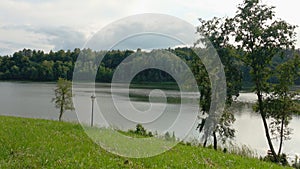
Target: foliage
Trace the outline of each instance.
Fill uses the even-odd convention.
[[[245,0],[244,3],[239,6],[237,14],[234,18],[234,34],[235,42],[238,43],[238,49],[245,53],[240,58],[244,64],[251,67],[250,74],[255,85],[254,90],[256,92],[258,99],[258,111],[261,115],[268,143],[273,156],[277,163],[279,159],[274,149],[271,139],[268,125],[266,120],[267,116],[265,109],[263,94],[270,92],[270,84],[267,80],[271,78],[272,71],[269,65],[275,55],[279,53],[284,49],[292,48],[295,41],[295,34],[294,32],[295,26],[289,24],[282,20],[278,20],[274,19],[275,16],[274,7],[269,7],[265,5],[261,4],[259,0]]]
[[[149,137],[153,137],[153,133],[150,131],[148,132],[141,124],[137,124],[136,127],[136,129],[134,130],[128,130],[128,133],[131,133],[135,135],[136,136]],[[127,134],[123,132],[121,132],[124,134]]]
[[[146,135],[147,133],[143,126],[141,124],[137,124],[136,127],[135,133],[138,134],[142,135]]]
[[[269,128],[266,119],[267,115],[263,98],[263,93],[270,93],[270,84],[268,80],[271,76],[272,72],[269,65],[274,55],[280,53],[284,49],[292,48],[295,41],[295,34],[294,32],[295,26],[289,24],[282,20],[274,20],[275,14],[274,7],[270,7],[261,4],[259,0],[245,0],[244,3],[239,6],[237,14],[234,18],[234,33],[235,42],[238,44],[237,48],[245,53],[240,58],[244,64],[250,66],[251,70],[250,74],[255,85],[254,90],[256,92],[258,99],[258,111],[261,115],[268,143],[273,156],[275,160],[273,161],[280,161],[274,149],[269,132]]]
[[[271,94],[272,83],[270,83],[270,80],[276,71],[272,70],[271,62],[277,54],[282,58],[285,57],[283,50],[293,50],[295,41],[295,34],[294,30],[296,27],[282,20],[275,19],[274,7],[271,7],[261,4],[259,0],[244,0],[242,4],[239,5],[236,14],[233,18],[225,18],[224,23],[220,23],[220,19],[215,18],[210,21],[204,21],[202,25],[209,31],[213,31],[208,35],[212,35],[210,40],[223,48],[228,46],[236,49],[238,55],[234,55],[247,67],[250,68],[250,74],[255,93],[257,94],[258,102],[256,110],[260,113],[263,123],[268,143],[274,158],[278,163],[279,159],[274,149],[269,131],[269,127],[266,119],[273,114],[268,113],[268,108],[273,106],[267,106],[263,96],[265,94]],[[295,79],[289,79],[294,82]]]
[[[64,78],[68,80],[72,80],[75,63],[83,69],[78,72],[82,77],[89,77],[91,71],[97,70],[96,79],[96,82],[111,82],[112,76],[116,68],[125,58],[134,53],[134,51],[128,50],[122,51],[118,50],[94,52],[89,49],[85,49],[81,50],[77,48],[72,51],[68,50],[67,51],[61,50],[55,52],[53,51],[46,53],[40,50],[23,49],[23,50],[16,52],[10,56],[0,56],[0,80],[46,81],[56,81],[60,78]],[[139,73],[133,80],[135,82],[174,82],[173,78],[165,72],[154,69],[148,69]],[[250,68],[232,57],[228,60],[221,58],[223,63],[230,61],[238,62],[234,64],[239,64],[243,78],[242,82],[244,87],[253,86],[250,75]],[[166,49],[170,52],[181,58],[184,61],[189,62],[194,59],[193,53],[190,48],[182,47],[184,48]],[[273,63],[279,64],[285,61],[281,59],[279,55],[277,55]],[[92,63],[100,59],[100,58],[104,58],[98,68]],[[77,60],[79,54],[83,56],[83,60]],[[229,76],[230,74],[226,78],[237,78],[240,76]],[[300,78],[296,79],[296,84],[300,85]],[[224,49],[224,52],[228,52],[233,50]],[[102,53],[106,53],[104,57]],[[236,70],[225,71],[228,72]]]
[[[284,166],[289,166],[288,160],[287,159],[287,155],[283,153],[279,155],[278,154],[279,162],[280,164]],[[269,154],[262,159],[265,161],[272,162],[276,162],[276,160],[273,155]]]
[[[97,69],[96,65],[91,64],[96,60],[102,57],[103,51],[98,52],[94,52],[89,49],[85,49],[81,50],[77,48],[72,51],[68,50],[69,51],[60,50],[56,52],[50,51],[49,53],[45,53],[39,50],[38,51],[34,50],[26,49],[16,52],[11,56],[4,56],[0,57],[0,80],[16,80],[39,81],[56,81],[60,78],[71,80],[73,76],[73,72],[75,64],[75,62],[83,67],[81,71],[83,77],[88,75],[92,70],[96,70],[98,72],[97,74],[96,81],[106,82],[110,82],[112,75],[113,71],[122,60],[134,52],[129,50],[123,51],[115,50],[106,52],[106,54],[102,61],[102,65]],[[76,62],[79,55],[83,55],[83,60]]]
[[[72,85],[70,81],[60,78],[59,78],[56,89],[54,90],[55,92],[55,97],[51,101],[55,103],[55,107],[59,109],[59,121],[61,121],[62,116],[65,111],[68,110],[74,110],[72,99]]]
[[[226,98],[226,109],[221,115],[220,119],[215,119],[216,123],[215,129],[212,133],[213,140],[214,144],[214,149],[217,149],[217,138],[223,142],[223,145],[227,139],[233,139],[235,131],[231,126],[235,120],[234,115],[230,112],[228,108],[231,104],[233,100],[233,96],[238,96],[242,86],[241,77],[241,72],[239,69],[240,66],[235,57],[237,54],[237,50],[234,49],[233,46],[228,43],[229,39],[228,37],[229,31],[233,28],[230,28],[231,24],[230,25],[231,20],[224,20],[227,22],[222,22],[222,19],[216,18],[207,21],[200,19],[201,25],[197,28],[197,32],[205,38],[200,38],[197,43],[201,42],[208,46],[210,42],[216,50],[223,65],[226,78],[226,85],[227,89]],[[212,93],[211,89],[212,83],[207,73],[204,64],[199,60],[195,60],[197,61],[192,61],[192,69],[196,76],[195,76],[200,89],[201,96],[200,97],[200,103],[201,111],[203,114],[208,114],[208,117],[200,118],[199,124],[197,128],[200,133],[205,131],[205,123],[207,123],[207,118],[215,116],[208,113],[212,102],[211,98]],[[206,146],[207,140],[207,135],[204,138],[204,146]]]
[[[216,130],[217,130],[220,138],[219,138],[222,142],[224,145],[228,139],[233,139],[235,136],[235,129],[233,129],[232,125],[235,121],[235,118],[232,112],[230,112],[227,110],[225,110],[222,114],[221,118]]]
[[[292,129],[288,127],[289,124],[293,116],[291,115],[300,113],[295,97],[300,93],[296,91],[290,91],[290,88],[294,85],[295,79],[299,76],[300,70],[299,72],[300,63],[299,56],[296,54],[294,58],[281,64],[276,67],[276,77],[279,83],[271,85],[271,95],[267,96],[267,97],[264,101],[264,107],[266,114],[272,118],[269,128],[273,139],[279,139],[279,146],[278,155],[279,157],[282,149],[283,141],[291,139],[290,134],[292,133]]]

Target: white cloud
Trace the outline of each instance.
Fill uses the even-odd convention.
[[[221,17],[234,15],[236,8],[243,0],[229,0],[223,1],[201,0],[188,0],[184,1],[180,0],[166,0],[162,1],[154,0],[127,0],[129,1],[113,0],[108,1],[100,0],[89,0],[85,1],[79,0],[0,0],[0,54],[12,54],[6,52],[11,52],[17,49],[27,47],[46,50],[63,48],[82,47],[77,45],[81,44],[102,27],[114,21],[130,15],[145,13],[158,13],[167,14],[178,17],[187,21],[194,25],[198,25],[198,18],[210,19],[215,16]],[[291,23],[300,25],[300,20],[296,12],[298,7],[296,0],[289,0],[285,1],[277,0],[263,0],[263,2],[276,6],[277,16]],[[300,46],[300,39],[298,39],[298,46]],[[297,29],[298,34],[300,34],[300,29]],[[5,27],[10,29],[4,29]]]
[[[87,45],[90,49],[99,50],[108,49],[116,45],[119,41],[118,48],[121,49],[135,49],[140,48],[144,49],[161,48],[166,48],[185,43],[191,43],[195,42],[198,38],[194,37],[196,31],[193,25],[189,24],[185,21],[168,15],[156,14],[145,14],[141,15],[136,15],[124,18],[103,28],[95,37],[91,39]]]
[[[1,27],[0,30],[0,53],[3,54],[11,54],[16,51],[24,48],[39,49],[43,50],[48,51],[54,47],[54,46],[48,43],[47,42],[46,38],[48,38],[43,34],[35,33],[33,32],[29,32],[25,29],[14,27],[11,28],[7,27]]]

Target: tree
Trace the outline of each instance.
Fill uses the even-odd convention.
[[[294,30],[296,27],[282,20],[273,18],[275,17],[274,7],[271,7],[261,4],[259,0],[244,0],[244,2],[238,6],[237,14],[232,18],[226,18],[224,22],[220,22],[220,19],[215,18],[209,21],[203,21],[201,29],[209,33],[208,35],[209,39],[218,50],[218,47],[224,48],[228,47],[237,49],[239,55],[234,55],[246,66],[250,68],[251,79],[254,85],[253,91],[257,94],[257,112],[259,112],[261,116],[268,144],[274,158],[274,161],[279,162],[278,157],[274,149],[268,126],[267,119],[272,115],[274,118],[274,114],[268,113],[269,106],[265,103],[267,94],[276,94],[272,93],[270,79],[275,70],[272,70],[271,63],[272,59],[279,53],[280,57],[284,58],[286,56],[282,51],[289,49],[294,49],[295,38],[295,34]]]
[[[220,119],[215,119],[216,124],[211,134],[213,138],[213,146],[216,151],[219,138],[224,144],[227,139],[233,139],[235,131],[231,126],[235,120],[234,115],[228,109],[231,104],[233,100],[232,96],[238,96],[239,92],[241,88],[241,73],[238,64],[234,58],[236,54],[236,50],[228,43],[230,38],[228,38],[230,30],[229,28],[231,20],[226,20],[226,22],[222,22],[222,20],[218,18],[214,18],[211,20],[207,21],[200,19],[201,25],[197,30],[204,38],[201,38],[197,43],[201,42],[208,46],[210,42],[218,53],[222,63],[224,66],[224,70],[226,78],[227,94],[225,111],[221,115]],[[214,115],[209,114],[211,102],[212,102],[211,98],[212,92],[211,85],[212,85],[205,67],[199,59],[198,61],[192,61],[192,69],[196,76],[195,76],[200,89],[201,96],[200,97],[200,105],[203,115],[207,113],[209,117]],[[205,117],[200,119],[197,129],[200,133],[203,132],[205,133],[205,123],[207,123],[208,117]],[[206,147],[208,137],[205,135],[203,147]]]
[[[266,114],[263,95],[270,92],[270,87],[268,80],[272,73],[269,65],[273,57],[283,49],[293,48],[295,35],[294,31],[295,27],[282,20],[274,20],[275,14],[274,7],[270,7],[260,4],[260,0],[244,0],[243,4],[239,5],[238,10],[233,23],[234,27],[233,36],[237,45],[238,49],[244,52],[240,58],[243,63],[251,68],[251,77],[255,85],[254,90],[258,99],[258,107],[257,111],[260,113],[262,120],[268,144],[274,158],[275,162],[280,162],[274,149],[270,135],[267,120],[267,112]]]
[[[72,102],[72,98],[71,83],[70,81],[60,78],[58,80],[56,89],[54,90],[55,92],[55,97],[51,101],[55,103],[55,107],[59,109],[59,121],[61,121],[62,116],[65,111],[68,110],[74,110],[73,104]]]
[[[290,134],[292,133],[292,129],[287,126],[292,118],[292,114],[300,113],[300,111],[297,106],[297,103],[294,101],[299,93],[295,91],[290,91],[290,87],[294,85],[296,79],[299,75],[300,60],[298,54],[294,58],[289,60],[284,63],[277,66],[275,74],[279,83],[272,85],[271,90],[271,94],[264,100],[265,110],[268,116],[272,118],[270,125],[270,132],[274,139],[279,139],[279,146],[277,154],[280,158],[284,139],[285,140],[290,140]]]

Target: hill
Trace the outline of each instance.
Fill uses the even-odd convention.
[[[79,124],[46,120],[11,117],[0,116],[0,168],[161,168],[250,168],[281,168],[283,167],[271,163],[263,162],[259,160],[221,152],[210,149],[179,144],[172,149],[160,155],[151,158],[135,159],[131,159],[117,156],[107,152],[94,143],[85,133]]]

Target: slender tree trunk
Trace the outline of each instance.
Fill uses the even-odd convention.
[[[206,138],[203,144],[204,149],[205,148],[207,144],[207,140]]]
[[[59,121],[61,121],[64,110],[65,94],[64,92],[62,95],[62,100],[60,106],[60,110]]]
[[[281,124],[280,139],[280,143],[278,152],[278,156],[280,156],[282,148],[283,143],[283,139],[284,125],[285,117],[283,116],[281,120]]]
[[[275,160],[275,162],[279,162],[278,157],[274,149],[271,138],[269,132],[268,124],[267,123],[266,119],[266,115],[263,109],[263,102],[262,95],[260,91],[257,92],[259,107],[259,111],[262,118],[263,123],[264,127],[267,140],[269,147]]]
[[[59,121],[61,121],[62,117],[62,113],[60,113],[59,117]]]
[[[60,110],[59,121],[61,121],[63,113],[63,106],[61,106]]]
[[[214,144],[214,149],[217,150],[217,141],[216,132],[214,130],[213,134]]]
[[[201,123],[199,123],[196,129],[199,129],[199,133],[201,133],[204,127],[204,126],[206,119],[202,119]],[[203,147],[206,147],[207,143],[207,138],[205,138],[203,145]]]

